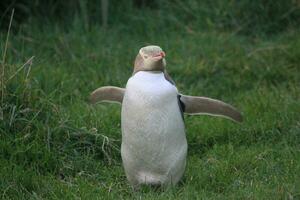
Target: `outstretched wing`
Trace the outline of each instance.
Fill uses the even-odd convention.
[[[112,86],[103,86],[105,87],[101,87],[92,92],[90,96],[90,101],[93,105],[94,104],[98,102],[109,102],[118,103],[122,104],[123,99],[125,91],[125,90],[126,89]]]
[[[184,113],[195,115],[200,114],[198,115],[204,114],[223,117],[228,118],[237,122],[242,122],[243,118],[240,112],[230,105],[221,101],[205,97],[190,96],[184,95],[180,95],[180,101],[183,103],[184,107]]]

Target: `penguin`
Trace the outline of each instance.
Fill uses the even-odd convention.
[[[174,82],[167,72],[166,67],[165,52],[158,46],[150,45],[140,49],[135,59],[133,73],[127,83],[125,88],[109,86],[100,87],[91,93],[90,100],[93,104],[104,101],[120,103],[122,107],[121,112],[121,125],[122,133],[121,156],[126,176],[130,184],[135,188],[141,185],[162,186],[166,187],[172,185],[176,185],[181,179],[185,171],[188,146],[185,131],[184,117],[183,113],[190,115],[201,115],[201,114],[225,117],[236,122],[242,122],[242,114],[230,105],[221,101],[205,97],[193,96],[184,95],[178,92]]]

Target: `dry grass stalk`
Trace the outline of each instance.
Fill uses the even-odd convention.
[[[5,44],[3,56],[2,61],[2,66],[1,83],[1,106],[3,105],[4,99],[4,92],[5,86],[4,82],[5,80],[4,81],[5,71],[5,64],[7,51],[9,38],[12,22],[14,14],[14,9],[13,9],[11,14],[8,30]]]

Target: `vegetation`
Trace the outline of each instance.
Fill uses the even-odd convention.
[[[61,21],[52,16],[60,12],[51,7],[54,13],[44,17],[40,12],[33,12],[34,6],[24,3],[23,7],[30,11],[13,21],[9,37],[7,33],[11,9],[2,18],[0,40],[2,60],[1,65],[4,74],[1,79],[0,146],[0,196],[4,199],[158,199],[300,199],[300,51],[299,8],[296,1],[266,1],[216,1],[213,6],[210,1],[189,0],[184,3],[169,0],[164,3],[146,3],[140,7],[130,1],[110,2],[108,28],[103,28],[88,6],[69,12],[63,9],[70,17]],[[122,166],[120,154],[121,135],[120,124],[120,106],[108,104],[89,105],[87,98],[90,92],[96,88],[105,85],[124,86],[132,71],[133,60],[139,48],[148,44],[158,44],[166,51],[169,73],[175,81],[180,92],[185,94],[209,96],[233,104],[243,112],[245,120],[243,124],[235,124],[225,119],[202,116],[185,117],[189,148],[187,169],[183,181],[177,186],[164,191],[146,187],[138,191],[133,191],[128,184]],[[15,6],[15,16],[19,16],[21,10]],[[41,0],[39,6],[46,6]]]

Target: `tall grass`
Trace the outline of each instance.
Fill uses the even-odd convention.
[[[298,1],[292,0],[279,0],[275,1],[269,0],[264,1],[258,0],[246,0],[242,1],[234,0],[226,1],[218,0],[212,1],[204,0],[200,1],[192,0],[182,1],[178,0],[152,1],[144,1],[113,0],[109,1],[108,18],[108,22],[110,26],[125,26],[129,28],[139,27],[143,24],[154,23],[158,29],[165,27],[203,31],[209,29],[216,30],[234,30],[241,33],[254,35],[263,33],[274,34],[300,25],[300,5]],[[75,0],[60,1],[56,0],[14,1],[4,0],[0,5],[2,15],[1,18],[2,25],[8,24],[9,20],[8,10],[12,8],[16,8],[16,21],[21,23],[25,21],[33,19],[43,25],[57,23],[67,27],[78,20],[86,29],[95,25],[101,25],[102,19],[103,6],[100,1],[93,0],[89,1]],[[6,29],[6,26],[1,27]]]

